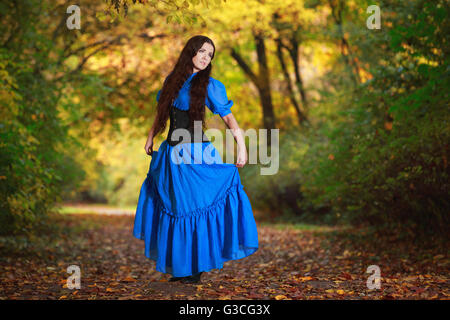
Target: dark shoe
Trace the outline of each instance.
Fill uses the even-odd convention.
[[[200,282],[201,274],[204,272],[201,272],[194,275],[185,277],[185,278],[181,280],[181,282],[189,284],[200,283],[201,281]]]
[[[172,277],[167,281],[172,282],[174,282],[183,280],[183,279],[187,277]]]

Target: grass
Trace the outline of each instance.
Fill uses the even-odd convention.
[[[330,232],[335,230],[336,228],[331,226],[315,225],[314,224],[300,223],[277,222],[274,223],[272,222],[262,222],[261,221],[260,226],[269,226],[279,230],[291,229],[303,231],[327,232]]]
[[[123,213],[128,213],[130,214],[135,212],[137,206],[118,206],[103,204],[62,204],[61,206],[55,209],[55,211],[61,214],[107,214],[109,210],[109,212],[118,212],[123,211]]]

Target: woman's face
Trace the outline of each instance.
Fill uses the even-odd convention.
[[[194,65],[194,71],[192,72],[196,72],[205,69],[209,64],[213,55],[214,51],[214,49],[212,45],[206,42],[205,42],[202,47],[198,50],[197,54],[194,56],[192,60]]]

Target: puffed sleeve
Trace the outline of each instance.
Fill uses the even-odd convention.
[[[227,115],[231,113],[230,109],[234,102],[228,99],[225,87],[223,83],[211,77],[207,89],[207,96],[205,101],[207,106],[213,114],[218,114],[222,117]]]

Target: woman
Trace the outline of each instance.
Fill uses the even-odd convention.
[[[252,254],[258,250],[258,236],[250,202],[241,184],[238,168],[244,166],[247,161],[247,153],[242,133],[230,109],[233,104],[233,100],[228,100],[224,84],[210,76],[215,49],[213,41],[206,36],[194,36],[185,45],[174,68],[167,78],[157,96],[157,114],[145,145],[145,150],[152,158],[147,176],[141,188],[135,217],[133,236],[145,241],[145,255],[156,262],[156,271],[173,274],[169,281],[181,281],[185,283],[198,283],[202,273],[215,269],[222,269],[224,261],[240,259]],[[231,130],[238,145],[237,164],[223,163],[217,151],[201,130],[201,135],[176,137],[175,130],[180,129],[193,133],[193,121],[200,121],[204,130],[205,105],[215,114],[219,114]],[[168,137],[162,143],[157,151],[153,151],[153,138],[165,130],[168,117],[170,121]],[[202,151],[204,158],[210,153],[214,159],[206,159],[200,163],[195,158],[194,149]],[[183,156],[184,161],[173,161],[173,154]]]

